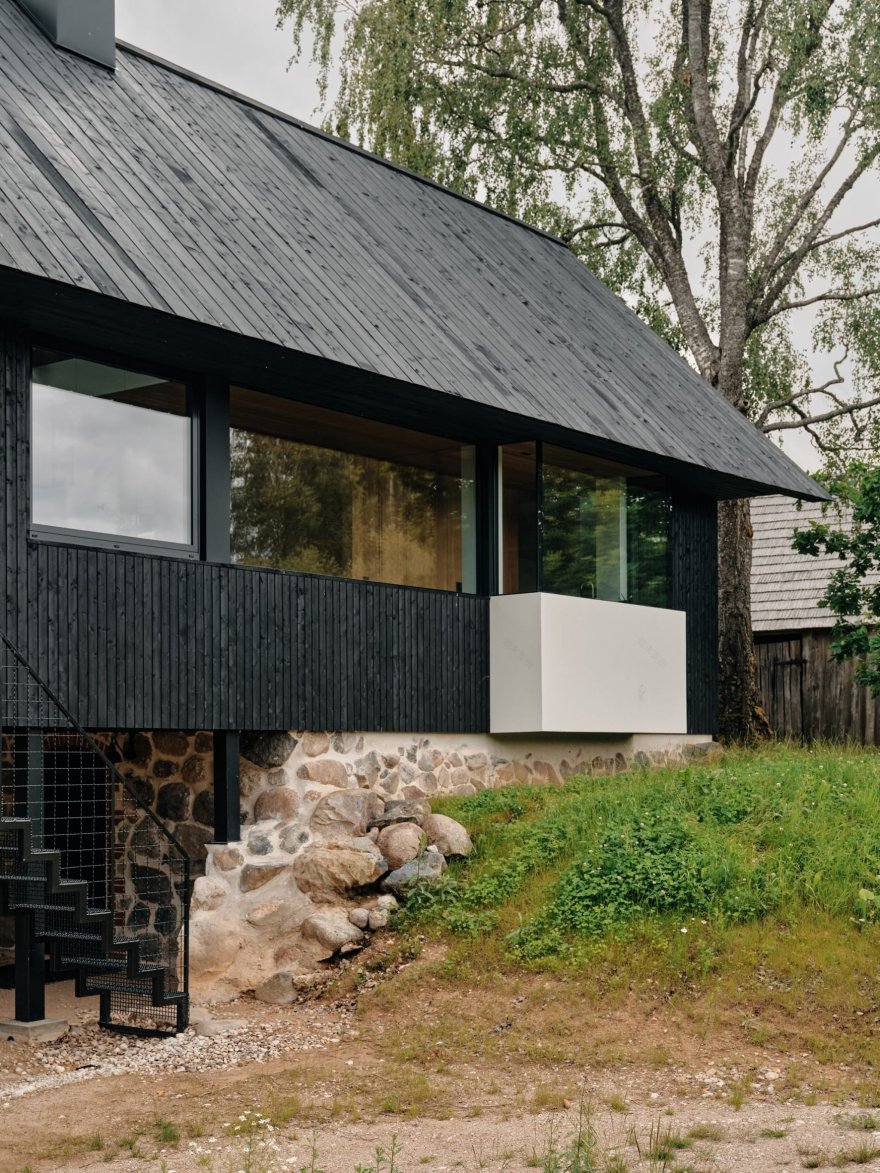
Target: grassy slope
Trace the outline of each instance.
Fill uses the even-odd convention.
[[[564,787],[516,787],[443,802],[438,808],[467,824],[477,845],[470,862],[453,867],[440,885],[424,892],[408,914],[409,924],[449,945],[448,966],[459,977],[539,969],[576,978],[585,990],[606,999],[615,992],[659,994],[668,999],[698,996],[728,1013],[735,1008],[753,1041],[784,1044],[787,1029],[817,1057],[880,1063],[876,994],[880,957],[880,929],[873,919],[877,907],[858,895],[880,883],[880,754],[859,749],[778,747],[759,753],[735,753],[711,765],[568,782]]]

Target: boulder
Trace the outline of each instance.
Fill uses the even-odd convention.
[[[300,802],[299,796],[296,791],[288,787],[271,788],[260,794],[255,803],[254,812],[255,821],[289,819],[294,818],[299,808]]]
[[[207,788],[197,794],[194,801],[192,814],[193,818],[196,822],[213,829],[214,819],[214,798],[212,788]]]
[[[205,757],[194,755],[185,760],[182,770],[182,778],[190,787],[196,787],[208,781],[209,774]]]
[[[362,943],[364,937],[362,930],[350,922],[347,912],[343,909],[327,909],[313,914],[301,923],[301,932],[304,939],[316,941],[320,946],[328,951],[328,955],[336,952],[345,946]]]
[[[297,746],[297,738],[285,731],[277,732],[246,732],[241,735],[240,748],[241,755],[257,766],[263,769],[277,768],[284,764]]]
[[[345,788],[349,786],[349,777],[344,763],[334,759],[324,758],[305,762],[298,767],[297,776],[302,779],[309,780],[318,784],[340,788]]]
[[[390,918],[390,914],[387,910],[378,908],[369,912],[368,919],[368,928],[372,931],[383,929],[388,926]]]
[[[436,881],[446,870],[446,861],[440,853],[435,851],[426,851],[422,856],[410,861],[386,876],[382,883],[383,890],[398,896],[403,896],[419,883]]]
[[[159,789],[157,803],[157,812],[160,818],[176,822],[185,820],[188,814],[191,792],[188,786],[182,782],[171,782],[164,785]]]
[[[456,821],[444,815],[431,813],[424,820],[422,826],[429,843],[436,846],[441,854],[448,857],[453,856],[466,857],[473,851],[473,844],[465,827]]]
[[[153,743],[157,752],[174,757],[180,757],[186,754],[189,748],[189,737],[181,731],[164,730],[153,733]]]
[[[301,739],[301,747],[304,753],[310,757],[316,757],[324,754],[328,752],[330,748],[330,738],[328,734],[324,732],[305,732]]]
[[[229,968],[237,958],[242,942],[236,921],[232,918],[225,920],[210,914],[194,914],[190,924],[190,967],[193,978],[198,980],[221,974]]]
[[[342,844],[327,843],[322,845],[314,844],[305,848],[295,856],[292,865],[293,875],[300,890],[316,900],[332,903],[345,894],[367,887],[382,877],[389,870],[386,862],[377,849],[361,850]]]
[[[414,822],[421,825],[425,817],[431,812],[429,803],[423,799],[409,800],[394,799],[386,802],[384,812],[371,820],[370,827],[374,826],[380,829],[396,823]]]
[[[285,1005],[294,1001],[296,993],[293,983],[294,973],[288,969],[276,973],[256,988],[254,992],[256,998],[273,1005]]]
[[[206,877],[200,877],[194,882],[191,901],[191,909],[193,913],[200,911],[215,911],[223,904],[228,894],[228,889],[224,884],[215,879]]]
[[[370,911],[365,908],[356,908],[349,911],[348,918],[351,924],[362,930],[368,927],[370,919]]]
[[[241,893],[246,893],[256,890],[275,878],[290,865],[264,862],[265,863],[249,863],[242,869],[239,879],[239,885]]]
[[[207,856],[207,846],[213,839],[213,832],[208,828],[192,824],[186,824],[175,827],[174,835],[191,861],[191,872],[194,876],[203,874],[205,861]]]
[[[280,837],[280,845],[282,850],[290,854],[294,854],[300,850],[309,840],[309,834],[304,828],[296,824],[292,824],[282,830]]]
[[[374,819],[382,816],[385,806],[383,799],[373,791],[362,789],[338,789],[324,796],[318,803],[311,817],[311,829],[327,839],[346,838],[365,835],[368,826]]]
[[[427,844],[427,839],[423,830],[414,822],[389,824],[378,833],[377,846],[391,869],[396,869],[419,856],[424,850]]]
[[[237,847],[227,846],[215,848],[211,853],[211,859],[214,866],[221,871],[230,871],[242,865],[244,861],[244,857],[241,851]]]

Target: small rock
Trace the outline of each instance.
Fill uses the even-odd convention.
[[[251,732],[241,734],[240,751],[243,756],[255,765],[264,769],[277,768],[284,764],[298,744],[297,739],[288,732],[281,731],[277,732]]]
[[[387,910],[378,908],[369,912],[368,919],[368,928],[373,931],[384,929],[388,926],[390,919],[390,914]]]
[[[446,861],[438,851],[426,852],[422,856],[407,863],[389,874],[382,882],[383,890],[398,895],[404,895],[418,883],[436,881],[446,870]]]
[[[222,871],[228,871],[232,870],[244,863],[244,857],[239,849],[235,847],[218,847],[211,852],[211,859],[215,867]]]
[[[328,752],[330,748],[330,738],[328,734],[323,732],[308,732],[303,734],[300,745],[303,751],[308,757],[316,757]]]
[[[206,1019],[194,1024],[196,1034],[201,1037],[216,1037],[230,1034],[244,1029],[248,1026],[245,1019]]]
[[[391,912],[397,910],[400,906],[398,900],[390,892],[379,896],[376,902],[376,908]]]
[[[302,922],[301,931],[303,938],[315,941],[331,953],[338,951],[345,945],[360,943],[363,939],[363,933],[359,928],[351,923],[345,909],[330,909],[314,914]]]
[[[370,910],[363,908],[356,908],[349,911],[348,918],[351,924],[362,930],[366,929],[369,925],[370,917]]]
[[[239,879],[239,886],[242,893],[251,892],[263,886],[288,868],[289,864],[249,863],[242,870]]]
[[[425,817],[431,813],[430,806],[426,800],[391,800],[386,803],[384,813],[379,817],[371,819],[370,826],[382,829],[387,826],[397,823],[413,822],[421,825]]]
[[[248,852],[255,855],[267,855],[271,853],[272,849],[272,843],[268,836],[261,832],[259,833],[251,833],[248,839],[247,846]]]

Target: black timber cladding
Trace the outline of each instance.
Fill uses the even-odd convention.
[[[647,453],[716,475],[719,493],[777,491],[821,497],[813,482],[701,380],[558,242],[296,123],[123,48],[114,74],[54,49],[12,0],[0,0],[0,266],[16,271],[392,380],[416,396],[427,391]]]
[[[687,695],[688,733],[717,733],[718,619],[717,534],[717,507],[715,502],[691,495],[677,494],[673,501],[671,541],[671,607],[686,611]]]
[[[2,459],[0,555],[5,599],[0,625],[83,725],[90,728],[325,729],[468,732],[488,729],[488,599],[476,596],[29,541],[29,348],[24,340],[5,333],[0,338],[0,453]]]

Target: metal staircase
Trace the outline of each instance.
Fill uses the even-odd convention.
[[[47,976],[73,978],[77,997],[99,996],[101,1026],[120,1031],[167,1034],[186,1028],[188,1015],[188,954],[189,861],[183,849],[142,799],[147,787],[143,780],[124,778],[103,749],[77,723],[9,641],[0,632],[0,917],[14,918],[16,1019],[28,1023],[45,1018],[44,984]]]

